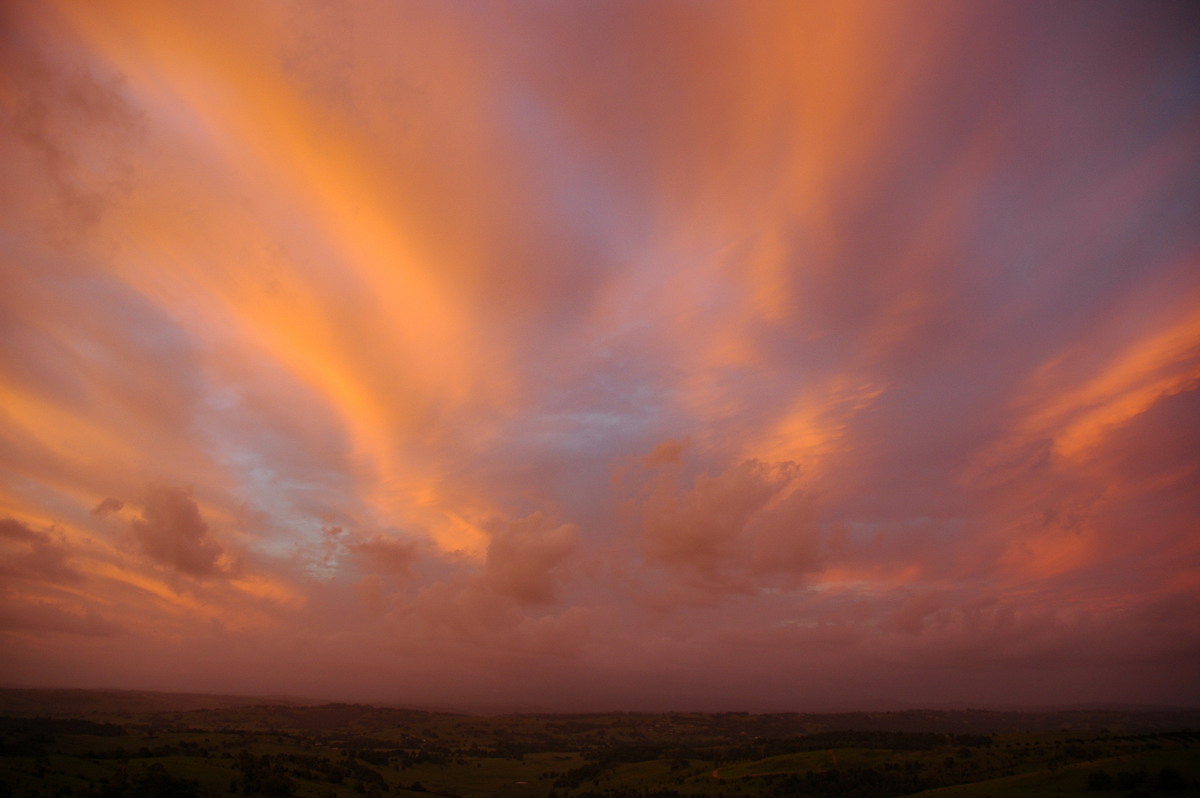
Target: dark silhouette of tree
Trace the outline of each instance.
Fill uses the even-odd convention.
[[[1107,791],[1113,789],[1114,785],[1114,780],[1106,771],[1098,770],[1089,774],[1087,780],[1087,789],[1093,791]]]

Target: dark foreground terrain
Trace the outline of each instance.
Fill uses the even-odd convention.
[[[597,796],[663,798],[684,796],[900,796],[926,793],[943,798],[1022,796],[1200,796],[1200,711],[1067,710],[1035,712],[935,711],[829,714],[680,713],[476,716],[340,704],[313,705],[277,700],[108,691],[0,690],[0,796],[94,796],[98,798],[152,798],[176,796],[529,796],[533,798]]]

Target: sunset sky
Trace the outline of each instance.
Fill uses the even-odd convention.
[[[1191,2],[888,0],[884,2],[15,0],[0,7],[0,684],[275,694],[459,708],[793,710],[951,704],[1200,703],[1200,14]]]

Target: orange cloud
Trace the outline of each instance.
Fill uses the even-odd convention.
[[[537,513],[528,517],[507,524],[493,532],[489,545],[483,573],[484,582],[499,594],[508,596],[523,604],[545,604],[555,601],[555,573],[575,550],[579,534],[578,528],[570,524],[557,525]]]
[[[1193,312],[1146,333],[1143,337],[1126,345],[1099,369],[1087,371],[1079,380],[1072,372],[1078,358],[1092,356],[1088,351],[1070,352],[1058,357],[1040,370],[1037,376],[1039,394],[1048,395],[1043,405],[1033,408],[1021,425],[1019,433],[1025,439],[1048,436],[1052,438],[1054,454],[1067,460],[1081,460],[1114,429],[1138,415],[1163,398],[1200,387],[1200,314]]]
[[[920,7],[903,2],[688,4],[414,5],[369,0],[298,5],[52,0],[8,4],[0,71],[0,351],[0,637],[4,679],[296,692],[367,699],[419,685],[422,702],[458,699],[631,707],[639,702],[800,708],[816,689],[845,701],[867,690],[939,700],[1175,700],[1194,693],[1196,580],[1197,276],[1195,113],[1185,108],[1198,57],[1179,8],[1045,11],[1035,4]]]
[[[39,532],[13,518],[0,519],[0,540],[6,550],[4,558],[6,565],[0,567],[0,576],[47,580],[55,582],[66,582],[79,581],[83,576],[69,564],[65,540],[55,540],[49,532]]]
[[[209,537],[208,525],[202,519],[197,505],[185,489],[156,486],[149,489],[141,517],[131,522],[132,529],[144,552],[153,559],[182,573],[202,578],[219,574],[218,561],[222,554],[222,547]]]

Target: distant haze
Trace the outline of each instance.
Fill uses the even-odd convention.
[[[15,0],[0,12],[0,684],[169,690],[503,710],[837,710],[931,705],[1200,704],[1200,30],[1196,4],[1164,2],[603,2]]]

